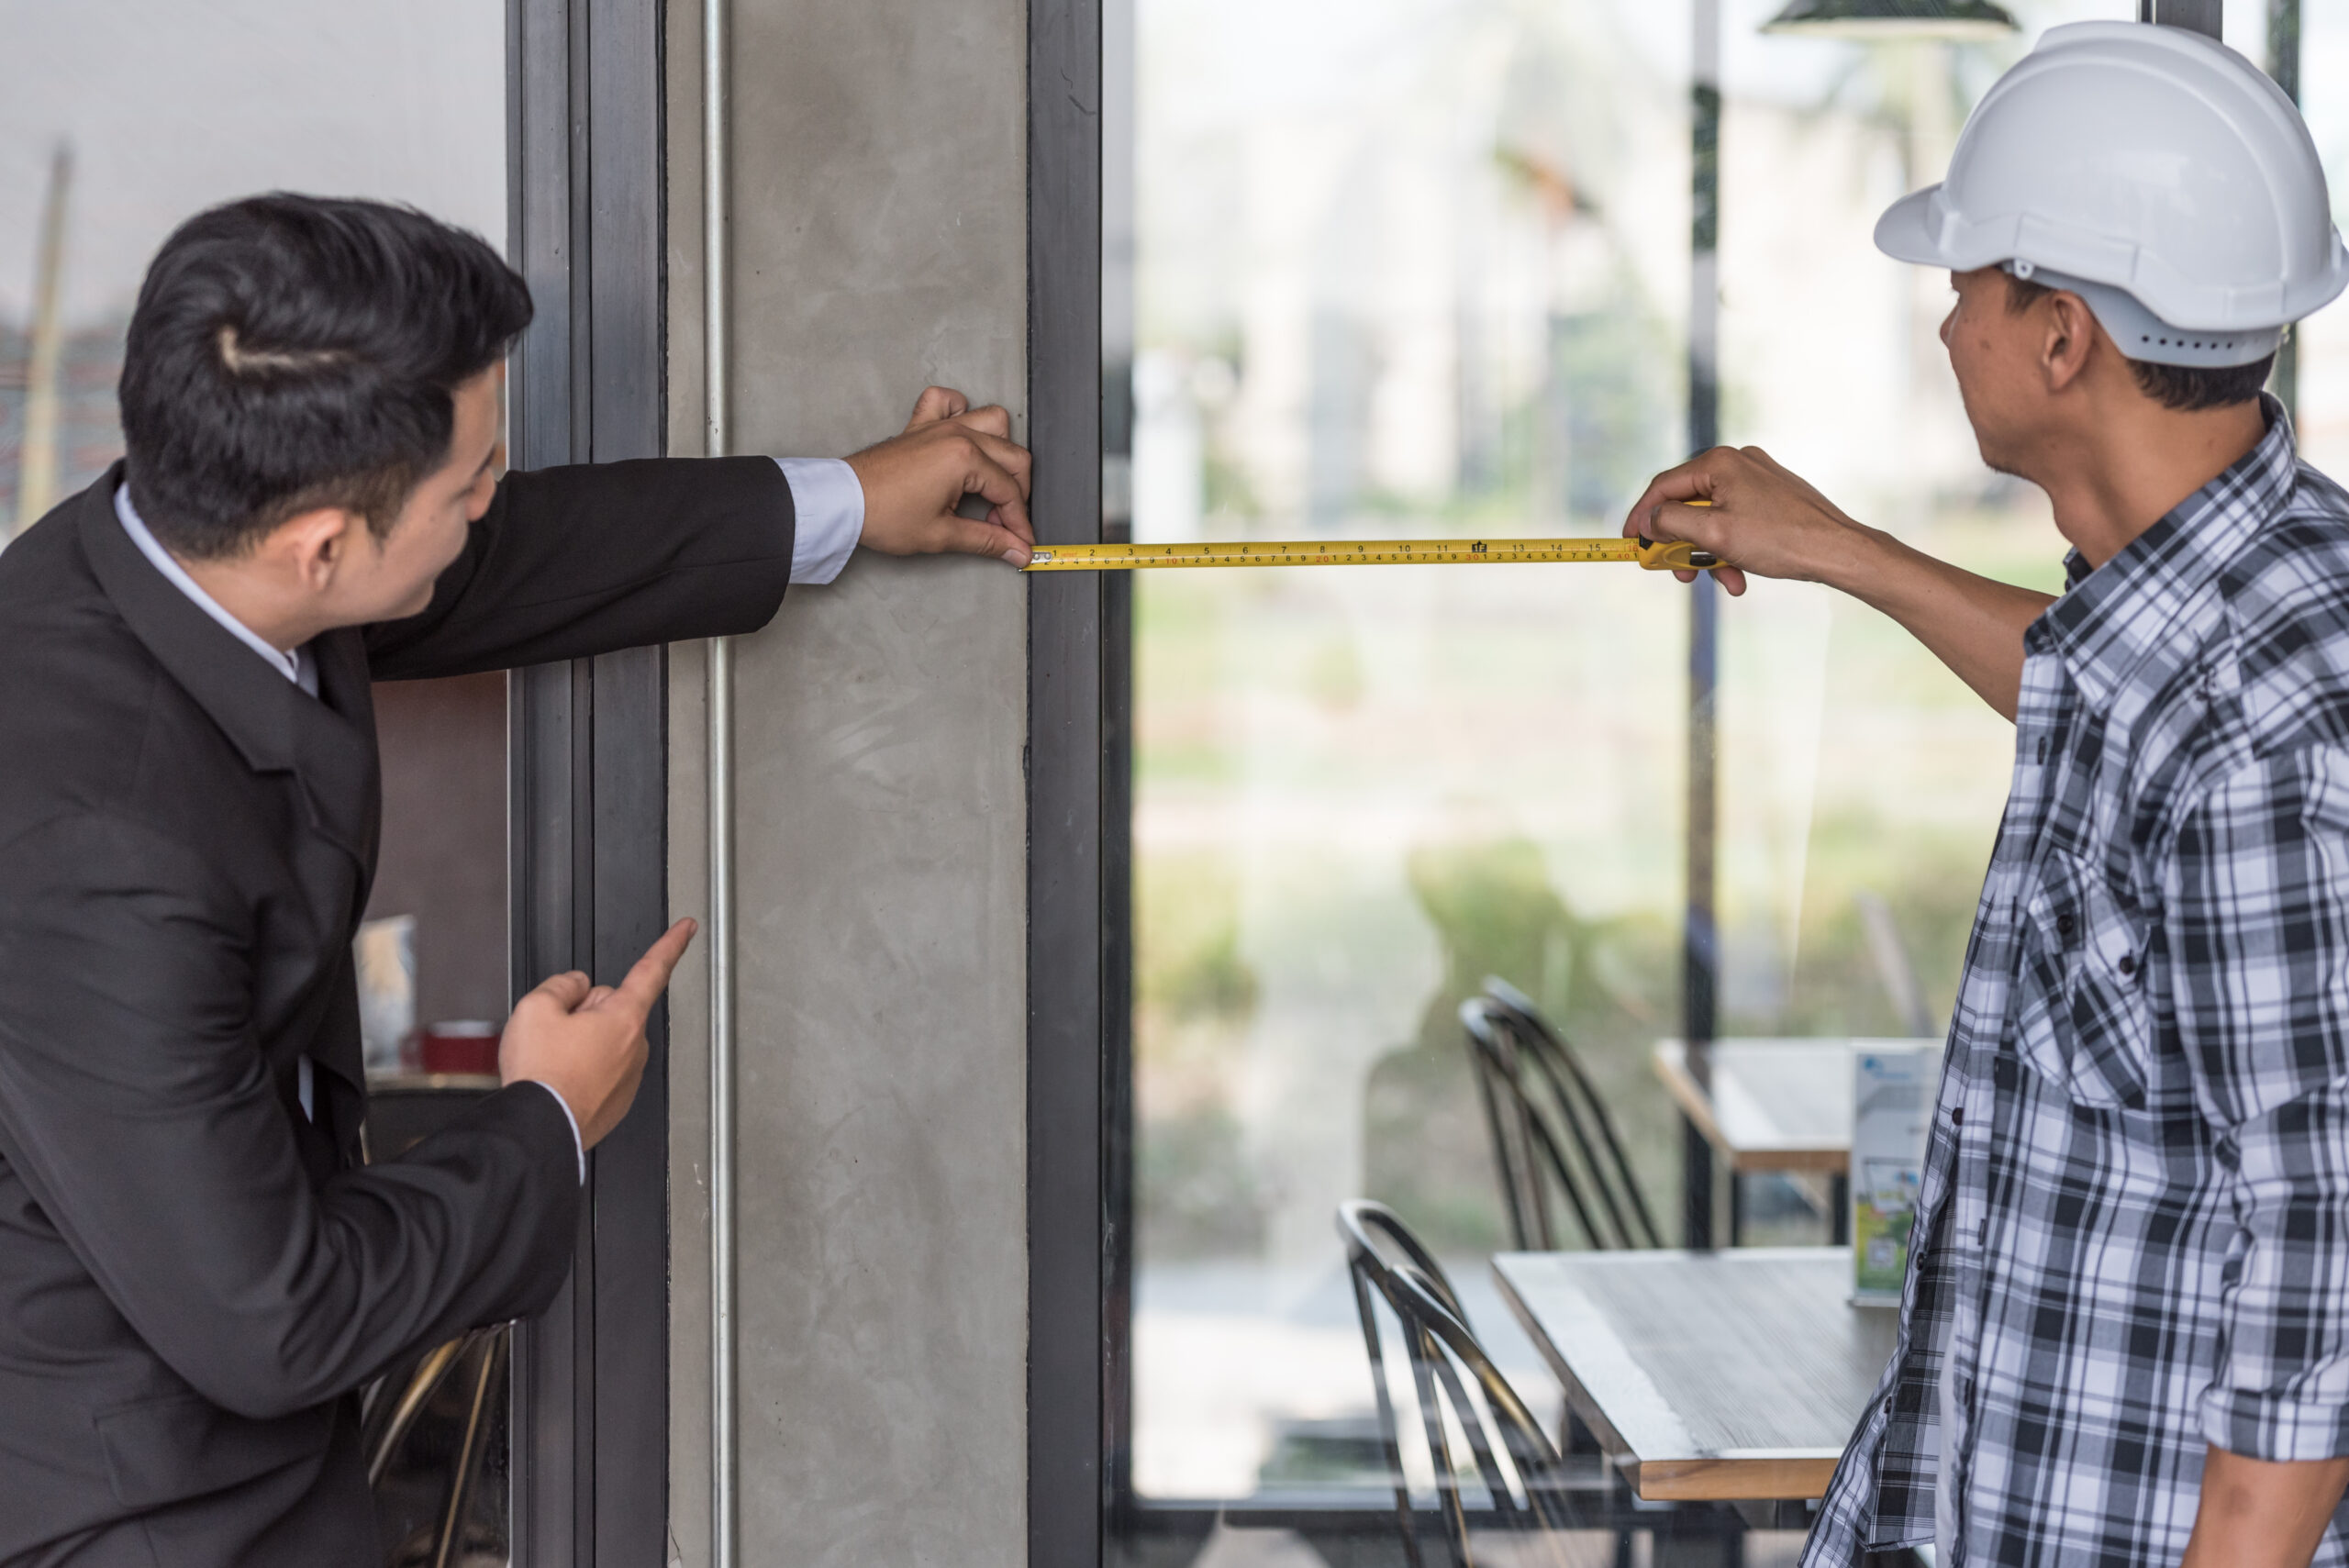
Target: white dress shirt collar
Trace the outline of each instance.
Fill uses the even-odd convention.
[[[244,625],[208,595],[176,559],[158,541],[135,510],[127,483],[117,486],[114,494],[114,509],[127,534],[153,566],[201,610],[313,697],[318,694],[317,671],[306,645],[290,654],[275,648]]]

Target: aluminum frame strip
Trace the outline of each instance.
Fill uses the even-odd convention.
[[[710,639],[706,670],[708,894],[710,1201],[711,1568],[734,1568],[738,1561],[738,1423],[736,1375],[735,1157],[733,1090],[735,1073],[732,697],[733,662],[731,639]],[[728,0],[703,0],[704,324],[706,450],[709,456],[726,455],[729,431],[728,333],[729,320],[728,144]]]

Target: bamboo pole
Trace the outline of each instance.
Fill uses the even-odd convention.
[[[23,434],[20,450],[15,527],[8,532],[20,531],[46,513],[58,498],[61,463],[60,396],[62,349],[61,300],[66,209],[73,162],[70,146],[61,143],[53,153],[39,240]]]

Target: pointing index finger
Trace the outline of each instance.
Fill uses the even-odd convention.
[[[687,918],[677,921],[640,959],[618,989],[618,995],[648,1013],[665,987],[697,929],[696,922]]]

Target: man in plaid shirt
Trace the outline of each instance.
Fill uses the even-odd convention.
[[[1758,450],[1713,450],[1654,480],[1626,530],[1690,538],[1735,565],[1720,575],[1733,595],[1751,574],[1826,581],[1896,617],[2018,727],[2013,781],[1965,963],[1931,1135],[1898,1347],[1820,1509],[1805,1563],[1854,1563],[1871,1552],[1936,1541],[1943,1563],[2349,1562],[2349,494],[2299,461],[2283,406],[2262,394],[2281,326],[2335,295],[2349,273],[2299,116],[2241,57],[2168,28],[2099,23],[2055,31],[1976,108],[1945,183],[1887,213],[1877,242],[1898,258],[1949,265],[1958,300],[1942,331],[1986,462],[2044,487],[2071,550],[2060,598],[1987,582],[1864,528]]]

